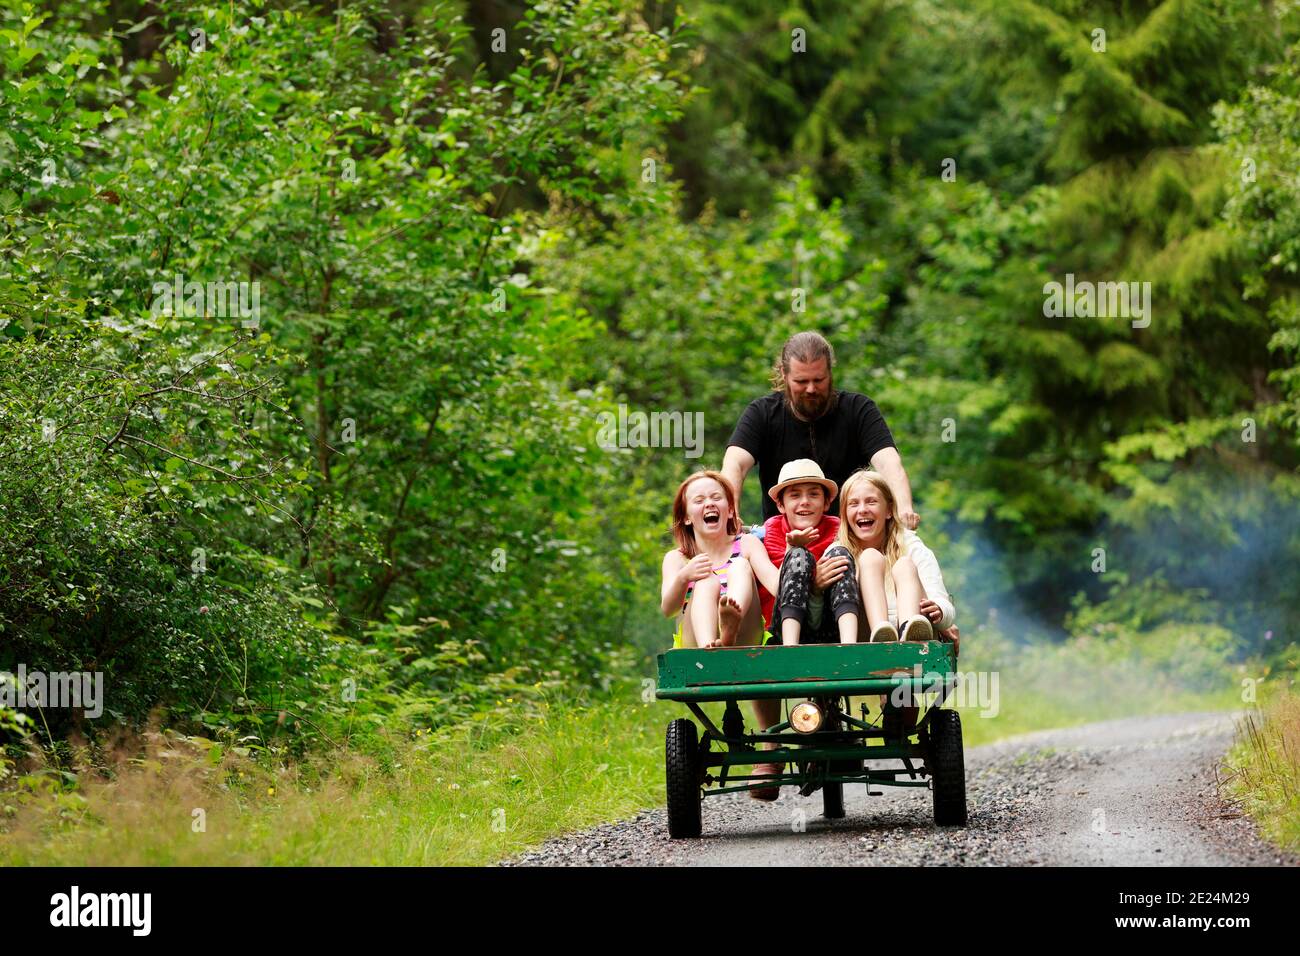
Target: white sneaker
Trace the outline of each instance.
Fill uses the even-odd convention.
[[[901,640],[922,642],[934,640],[934,633],[930,620],[921,614],[909,619],[904,623]]]
[[[884,621],[871,632],[870,642],[892,642],[900,640],[899,634],[892,622]]]

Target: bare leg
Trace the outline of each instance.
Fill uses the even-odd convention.
[[[785,618],[781,624],[782,643],[785,645],[797,645],[800,643],[801,623],[797,618]]]
[[[909,556],[903,555],[896,561],[891,570],[897,597],[897,611],[899,624],[919,614],[920,602],[925,593],[914,563]]]
[[[757,725],[760,729],[765,730],[779,722],[782,702],[777,699],[765,699],[752,701]],[[781,773],[784,765],[773,763],[759,763],[752,766],[751,774],[759,776]],[[779,795],[779,786],[769,786],[761,789],[749,791],[752,798],[763,800],[776,800]],[[761,750],[775,749],[776,743],[759,744]]]
[[[781,709],[781,702],[777,699],[764,699],[752,701],[753,708],[757,724],[761,730],[765,730],[779,722]],[[763,749],[772,749],[775,744],[764,744]]]
[[[873,548],[867,548],[858,556],[857,565],[860,586],[869,629],[873,631],[882,623],[889,621],[887,600],[885,592],[885,558],[881,553]]]
[[[719,599],[720,641],[722,646],[733,646],[748,615],[749,609],[755,605],[754,580],[751,568],[747,560],[743,558],[735,558],[728,573],[728,594]]]
[[[844,644],[857,643],[859,619],[857,614],[853,612],[842,614],[837,620],[840,642]]]
[[[697,581],[694,587],[688,612],[696,648],[704,648],[715,646],[719,636],[719,604],[720,584],[716,575]]]
[[[761,645],[766,635],[762,614],[759,606],[759,602],[756,597],[750,604],[741,625],[737,640],[737,645],[746,646]]]

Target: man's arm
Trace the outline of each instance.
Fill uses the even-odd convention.
[[[874,469],[884,475],[895,497],[898,510],[898,518],[905,529],[914,530],[920,524],[920,516],[914,512],[910,482],[896,447],[891,446],[879,449],[872,457],[871,464]]]
[[[731,486],[735,495],[738,515],[740,507],[745,478],[756,462],[752,454],[740,446],[730,444],[725,451],[722,473]]]

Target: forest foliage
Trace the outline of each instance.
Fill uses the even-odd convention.
[[[637,671],[667,637],[654,605],[672,490],[694,468],[716,465],[743,404],[763,392],[774,353],[793,330],[816,328],[837,347],[837,385],[871,394],[891,424],[966,630],[995,619],[1015,637],[1209,635],[1215,655],[1295,668],[1300,400],[1300,17],[1294,4],[1240,0],[764,3],[485,2],[55,2],[5,6],[0,52],[0,666],[106,672],[109,720],[136,721],[161,705],[171,721],[294,744],[396,721],[428,727],[479,715],[511,721],[541,695],[575,693]],[[704,456],[677,448],[601,448],[600,417],[619,408],[704,415]],[[1151,320],[1044,314],[1044,288],[1069,274],[1081,281],[1151,283]],[[85,728],[74,714],[53,718],[53,736]]]

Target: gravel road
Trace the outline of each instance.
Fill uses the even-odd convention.
[[[517,866],[658,865],[873,865],[886,851],[891,865],[1155,865],[1243,866],[1298,865],[1300,860],[1268,846],[1258,837],[1252,824],[1217,797],[1215,767],[1233,741],[1234,715],[1221,713],[1196,713],[1124,719],[1023,735],[965,751],[970,824],[964,829],[938,829],[933,826],[931,792],[918,788],[882,787],[883,796],[869,796],[863,785],[845,786],[846,818],[832,821],[821,818],[821,793],[804,798],[787,786],[775,803],[760,803],[743,794],[727,794],[704,801],[704,835],[699,839],[670,841],[662,808],[642,812],[633,818],[558,838],[504,864]]]

